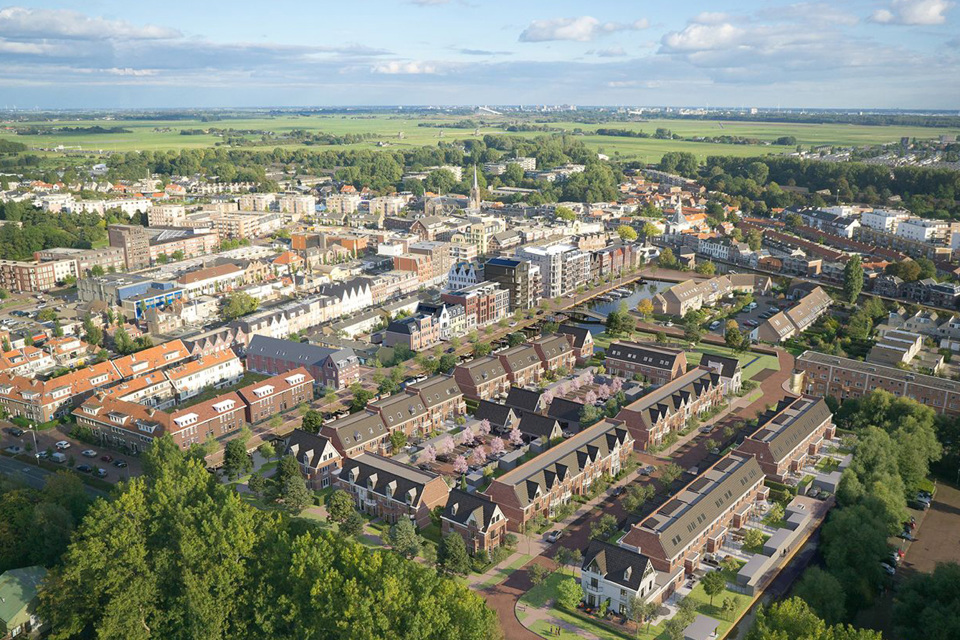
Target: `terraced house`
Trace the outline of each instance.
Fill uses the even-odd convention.
[[[498,506],[489,497],[482,494],[470,493],[453,488],[449,494],[448,500],[441,518],[441,532],[444,537],[454,532],[464,539],[468,552],[475,554],[483,552],[490,552],[504,543],[507,532],[507,520]]]
[[[689,419],[698,417],[723,401],[723,387],[719,374],[714,371],[698,367],[641,397],[620,410],[617,419],[622,420],[629,429],[638,449],[645,450],[653,446],[659,446],[668,434],[682,430]]]
[[[831,412],[822,398],[804,396],[799,398],[786,398],[780,401],[775,409],[767,411],[759,417],[759,428],[740,444],[735,452],[744,456],[751,455],[756,457],[766,475],[777,482],[783,482],[788,474],[797,472],[802,469],[808,457],[817,454],[824,440],[832,438],[835,432]]]
[[[399,430],[409,437],[416,435],[425,435],[432,431],[433,424],[431,418],[431,414],[424,405],[421,397],[416,393],[404,393],[395,394],[368,406],[368,410],[378,413],[391,434]]]
[[[313,379],[305,368],[301,367],[278,375],[242,388],[238,392],[247,406],[247,421],[251,424],[255,424],[291,409],[302,403],[311,401],[314,397]]]
[[[533,386],[537,384],[543,376],[544,368],[536,349],[531,344],[523,344],[506,350],[497,355],[507,374],[510,383],[518,387]]]
[[[325,423],[321,430],[321,435],[328,437],[343,457],[354,457],[366,452],[386,453],[389,445],[388,440],[390,433],[379,413],[372,413],[362,412],[331,422]]]
[[[574,495],[581,495],[603,474],[616,475],[629,457],[633,444],[632,436],[620,421],[607,419],[598,423],[549,449],[541,455],[495,479],[485,492],[500,508],[508,520],[509,529],[524,532],[528,523],[538,515],[552,516],[558,506],[568,503]]]
[[[333,445],[330,439],[324,436],[310,433],[300,429],[295,429],[285,438],[286,453],[293,456],[297,461],[309,487],[315,490],[320,490],[331,486],[333,478],[333,471],[340,468],[342,457]]]
[[[395,523],[401,518],[409,518],[420,528],[430,525],[432,509],[446,505],[449,489],[440,475],[423,471],[375,454],[365,453],[352,458],[345,459],[339,472],[335,477],[335,485],[351,494],[359,510],[372,516],[381,518],[390,523]]]
[[[43,381],[7,374],[0,374],[0,403],[10,416],[20,416],[37,423],[43,423],[66,414],[96,391],[107,387],[120,381],[121,377],[111,362],[102,362],[47,381]]]
[[[622,546],[647,556],[657,571],[667,574],[670,585],[664,591],[663,597],[669,596],[682,581],[685,574],[693,573],[698,567],[703,554],[718,551],[731,529],[740,529],[758,504],[766,499],[769,490],[763,484],[765,476],[756,459],[751,456],[744,457],[731,454],[722,458],[672,498],[629,530],[620,542]]]
[[[648,344],[624,341],[618,341],[611,344],[607,350],[604,364],[609,374],[629,379],[639,376],[651,385],[662,385],[675,379],[686,372],[687,364],[685,353],[679,350]]]
[[[506,393],[510,387],[508,375],[501,362],[496,356],[486,356],[457,366],[454,372],[454,378],[466,398],[481,400],[489,399]]]
[[[430,419],[434,426],[438,426],[445,420],[453,419],[466,413],[466,407],[463,393],[452,376],[444,375],[439,375],[407,387],[408,391],[417,392],[430,414]]]
[[[564,336],[554,334],[536,339],[529,342],[535,349],[543,365],[544,371],[555,373],[562,370],[569,372],[573,370],[576,363],[576,354]]]
[[[234,385],[242,379],[244,371],[241,361],[231,349],[227,349],[189,361],[167,370],[165,374],[175,389],[178,400],[183,401],[199,394],[206,389],[212,387],[218,389]]]

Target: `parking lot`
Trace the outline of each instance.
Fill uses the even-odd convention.
[[[765,295],[758,295],[753,298],[757,306],[751,310],[745,308],[734,316],[737,321],[742,333],[746,334],[776,312],[791,307],[792,301]],[[719,326],[709,331],[718,335],[723,335],[727,320],[723,320]]]
[[[937,563],[946,562],[960,562],[960,490],[944,484],[940,484],[931,506],[923,515],[922,524],[916,535],[917,541],[910,544],[905,557],[905,566],[915,571],[931,572]],[[918,513],[912,509],[910,513]]]
[[[115,482],[139,475],[142,467],[138,458],[84,443],[63,433],[57,429],[51,429],[34,433],[25,430],[18,438],[10,432],[19,428],[4,420],[0,425],[0,449],[4,450],[4,455],[13,455],[16,449],[7,450],[11,447],[19,447],[20,452],[16,456],[19,460],[36,464],[35,451],[43,452],[47,468],[51,466],[69,468],[72,460],[74,469],[78,469],[82,465],[90,466],[89,475],[95,477],[97,469],[102,469],[107,473],[102,479],[108,482]],[[63,453],[66,459],[60,465],[49,457],[58,452]],[[57,442],[67,442],[70,446],[66,449],[58,449]],[[82,452],[88,450],[96,451],[96,455],[91,457],[84,456]],[[114,464],[121,459],[127,466],[119,467]],[[111,460],[102,460],[102,456],[109,456]],[[36,448],[34,448],[34,435],[36,435]]]

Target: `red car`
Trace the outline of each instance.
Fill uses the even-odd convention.
[[[104,462],[112,462],[113,460],[112,456],[108,455],[104,455],[99,459]]]

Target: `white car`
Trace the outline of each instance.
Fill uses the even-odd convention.
[[[81,453],[84,457],[93,458],[97,456],[97,452],[96,451],[91,449],[88,449],[81,452]]]
[[[58,441],[55,445],[55,447],[59,450],[65,450],[71,447],[71,443],[67,441]]]
[[[16,445],[12,445],[5,448],[4,451],[12,455],[21,455],[24,451],[23,447]]]

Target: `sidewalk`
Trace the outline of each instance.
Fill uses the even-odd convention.
[[[699,436],[709,436],[709,434],[701,434],[700,429],[706,426],[711,426],[715,424],[719,421],[730,417],[736,414],[740,409],[745,408],[752,403],[748,399],[749,393],[741,397],[738,397],[728,404],[727,408],[707,421],[700,424],[685,435],[680,437],[676,442],[666,449],[654,454],[650,454],[657,458],[668,459],[671,455],[694,439]]]

